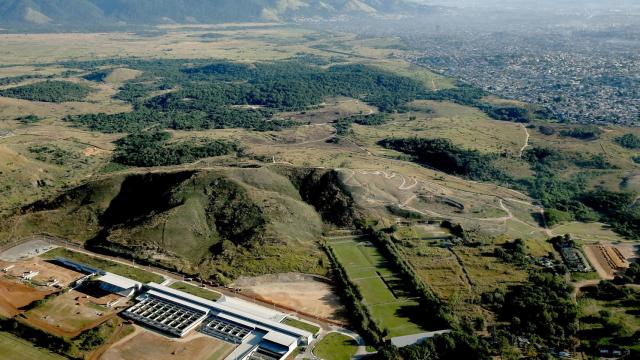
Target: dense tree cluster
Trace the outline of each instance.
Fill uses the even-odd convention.
[[[599,138],[603,132],[601,129],[594,125],[585,125],[587,126],[573,127],[575,128],[565,129],[560,131],[560,135],[566,137],[570,137],[583,140],[594,140]]]
[[[535,116],[527,109],[522,107],[516,106],[500,106],[483,103],[476,106],[485,112],[489,116],[494,119],[522,123],[527,123],[534,119]]]
[[[632,194],[609,191],[601,189],[597,189],[583,194],[580,198],[581,202],[597,211],[601,216],[603,220],[612,225],[616,231],[625,236],[636,239],[640,238],[640,208],[635,205],[635,198]]]
[[[619,275],[614,279],[614,283],[619,284],[640,284],[640,263],[632,262],[629,266],[623,273]]]
[[[384,139],[379,143],[384,147],[415,156],[418,161],[439,170],[450,174],[464,176],[474,180],[504,180],[509,177],[493,165],[496,156],[483,154],[476,150],[467,150],[453,144],[450,140],[442,138],[431,139],[421,138],[398,138],[396,139]]]
[[[512,242],[507,242],[501,247],[496,247],[494,251],[494,255],[500,259],[505,262],[521,265],[525,263],[527,254],[526,245],[522,239],[516,239]]]
[[[484,295],[484,302],[495,310],[503,320],[508,321],[509,330],[512,334],[525,336],[531,339],[538,339],[541,345],[565,348],[570,346],[577,330],[577,306],[571,299],[571,288],[562,277],[550,274],[532,274],[527,284],[512,286],[506,293],[500,290]]]
[[[376,360],[395,360],[399,359],[406,360],[457,360],[461,359],[470,360],[487,360],[491,359],[491,346],[486,340],[477,335],[462,331],[453,331],[453,332],[436,336],[424,342],[404,347],[399,349],[389,345],[380,350],[373,358]]]
[[[170,143],[171,136],[168,132],[156,131],[148,131],[129,135],[117,141],[116,142],[116,148],[113,155],[113,161],[119,164],[145,167],[174,165],[192,162],[202,158],[226,155],[237,151],[239,148],[236,143],[220,140],[211,140]]]
[[[87,86],[66,81],[54,81],[52,80],[5,89],[0,91],[0,96],[10,97],[15,98],[34,101],[52,102],[57,103],[72,101],[82,101],[85,97],[91,93],[91,89]]]
[[[572,164],[585,169],[614,169],[617,167],[610,163],[603,154],[588,155],[584,154],[565,152],[561,152],[553,148],[533,147],[526,150],[523,154],[522,158],[530,164],[535,169],[542,169],[546,168],[555,169],[563,169]]]
[[[303,110],[321,104],[327,96],[346,96],[360,99],[379,108],[383,112],[402,110],[407,102],[414,100],[424,92],[422,84],[418,81],[369,66],[353,64],[330,66],[326,68],[306,63],[297,59],[283,61],[251,64],[219,61],[215,62],[164,60],[145,61],[137,60],[123,60],[119,65],[145,72],[142,76],[122,87],[116,98],[131,102],[134,106],[134,112],[117,114],[93,114],[67,117],[67,120],[96,131],[111,132],[131,132],[146,128],[153,124],[158,124],[163,127],[188,130],[238,127],[256,130],[277,130],[296,125],[296,122],[273,119],[275,111]],[[71,63],[67,65],[90,69],[96,69],[107,64],[116,65],[112,60],[81,63]],[[383,115],[375,114],[371,116],[363,115],[350,121],[371,124],[383,122]],[[101,80],[106,70],[97,70],[88,75],[93,80]],[[171,90],[149,99],[154,90]]]
[[[619,145],[629,149],[640,149],[640,137],[634,134],[630,133],[623,135],[615,138],[615,140]]]
[[[354,115],[344,118],[345,120],[361,125],[371,126],[380,125],[384,124],[388,119],[388,115],[383,113],[376,113],[372,114],[362,114]]]
[[[31,124],[39,122],[41,119],[41,118],[35,115],[31,114],[32,115],[19,116],[21,117],[16,118],[16,120],[24,124]]]
[[[97,82],[103,82],[105,79],[112,72],[109,70],[98,70],[85,75],[82,77],[86,80]]]
[[[553,127],[540,125],[539,127],[538,125],[538,131],[542,134],[548,136],[554,135],[556,132],[556,131]]]

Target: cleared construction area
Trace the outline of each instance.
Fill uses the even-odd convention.
[[[633,257],[638,257],[632,245],[595,244],[597,245],[588,245],[584,247],[585,253],[601,278],[606,279],[612,279],[615,277],[616,273],[629,267],[629,260]]]

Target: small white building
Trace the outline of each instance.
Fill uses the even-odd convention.
[[[105,274],[96,279],[100,284],[100,288],[108,292],[117,294],[126,297],[132,296],[134,293],[142,288],[142,283],[138,282],[122,276],[107,272]]]
[[[32,280],[35,276],[39,275],[39,271],[27,271],[29,272],[25,272],[22,274],[22,278],[25,280]]]

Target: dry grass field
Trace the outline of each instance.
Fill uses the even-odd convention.
[[[115,309],[106,309],[108,308],[94,304],[99,301],[84,293],[74,290],[72,290],[47,301],[42,305],[30,310],[25,313],[26,319],[25,321],[31,325],[57,335],[71,337],[76,336],[85,330],[90,329],[107,320],[115,314]]]
[[[101,356],[101,360],[127,360],[131,359],[148,360],[169,360],[178,359],[201,360],[210,360],[223,359],[234,350],[234,346],[230,344],[206,335],[194,332],[181,339],[171,339],[161,335],[136,327],[136,331],[115,344],[110,348]]]

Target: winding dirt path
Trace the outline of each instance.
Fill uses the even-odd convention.
[[[519,153],[518,157],[522,157],[524,151],[529,145],[530,134],[528,130],[524,124],[520,124],[520,126],[524,129],[525,133],[525,142],[524,144],[519,151]]]

